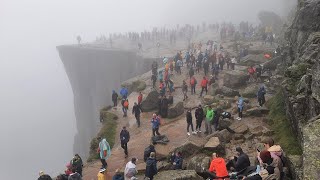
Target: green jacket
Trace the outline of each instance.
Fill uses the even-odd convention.
[[[206,113],[206,120],[210,122],[212,121],[214,116],[214,112],[213,109],[208,109]]]

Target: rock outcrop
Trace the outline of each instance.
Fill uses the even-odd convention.
[[[154,180],[198,180],[203,178],[197,174],[195,170],[170,170],[168,171],[163,171],[157,174],[154,178]]]
[[[168,118],[174,118],[180,116],[182,113],[183,115],[184,109],[184,107],[183,102],[178,102],[177,104],[171,107],[169,107],[168,112]]]
[[[146,96],[145,100],[142,101],[141,106],[142,110],[145,112],[149,112],[158,108],[158,103],[159,93],[156,91],[152,91]]]
[[[238,88],[245,85],[247,80],[249,78],[247,74],[243,71],[233,70],[235,71],[229,71],[225,72],[225,75],[223,79],[224,83],[224,86],[226,86],[230,88]]]

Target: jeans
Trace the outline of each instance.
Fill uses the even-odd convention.
[[[102,164],[102,168],[107,168],[107,163],[105,159],[100,159]]]
[[[155,128],[152,128],[152,132],[154,137],[156,133],[158,136],[162,134],[159,133],[159,127]]]
[[[242,118],[242,108],[238,108],[238,113],[240,118]]]

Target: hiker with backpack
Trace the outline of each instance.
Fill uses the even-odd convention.
[[[187,82],[186,84],[185,80],[183,80],[182,90],[184,98],[183,100],[184,102],[187,98],[188,99],[187,93],[188,89]]]
[[[124,114],[123,117],[127,117],[127,112],[129,105],[128,99],[123,99],[122,102],[122,110]]]
[[[113,90],[112,95],[113,107],[116,107],[117,105],[118,98],[118,94],[114,91],[116,90]]]
[[[196,94],[195,89],[197,82],[194,76],[193,75],[190,79],[191,93],[192,94]]]
[[[136,124],[137,122],[138,127],[140,127],[140,115],[142,111],[141,106],[135,102],[133,107],[132,110],[132,114],[134,114],[136,119]]]
[[[199,105],[195,112],[196,122],[196,131],[197,133],[201,133],[201,127],[204,116],[204,112],[202,107],[200,103]]]
[[[160,121],[159,116],[158,118],[156,114],[153,114],[153,116],[151,120],[152,126],[152,134],[154,137],[156,133],[159,137],[161,134],[159,132]]]
[[[190,107],[187,111],[186,115],[187,127],[187,135],[190,136],[191,135],[189,131],[189,127],[191,126],[192,134],[196,134],[196,132],[194,131],[192,119],[191,109]]]
[[[204,90],[205,90],[207,95],[208,89],[207,90],[208,81],[205,76],[204,76],[201,82],[201,87],[202,89],[199,97],[203,97],[202,96]]]
[[[257,93],[258,102],[260,107],[262,107],[264,105],[265,101],[265,97],[266,91],[264,86],[262,85],[261,85]]]
[[[158,172],[157,167],[157,162],[155,156],[156,155],[153,151],[152,153],[151,151],[150,156],[146,161],[146,164],[145,177],[149,178],[149,180],[153,180],[154,174],[155,176]]]
[[[124,125],[123,128],[120,133],[120,138],[121,146],[124,150],[125,156],[126,159],[128,156],[128,152],[127,143],[129,142],[130,138],[130,134]]]
[[[205,127],[206,131],[205,129],[205,134],[211,134],[212,132],[212,123],[214,116],[214,112],[210,105],[207,107],[206,114]]]

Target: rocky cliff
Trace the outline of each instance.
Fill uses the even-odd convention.
[[[283,82],[284,92],[286,99],[286,107],[287,115],[298,138],[303,149],[303,163],[302,167],[303,171],[303,179],[320,179],[320,159],[319,161],[320,150],[317,146],[320,142],[319,124],[320,118],[318,115],[320,114],[320,46],[320,0],[311,0],[307,1],[300,1],[299,6],[294,19],[286,34],[287,45],[283,54],[283,59],[286,69],[284,74],[285,78]]]
[[[74,105],[78,132],[75,136],[74,147],[74,153],[80,153],[85,159],[88,155],[90,144],[89,143],[91,138],[95,136],[99,128],[99,110],[104,107],[111,104],[111,96],[112,90],[118,90],[121,84],[120,83],[128,79],[146,72],[150,70],[153,59],[145,59],[134,52],[122,50],[108,49],[84,46],[68,46],[66,45],[57,47],[60,57],[63,63],[73,90],[74,98]]]

